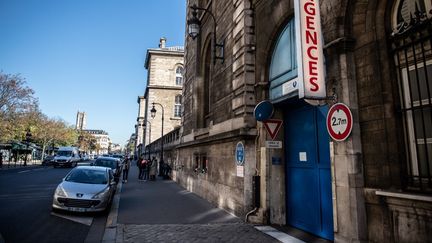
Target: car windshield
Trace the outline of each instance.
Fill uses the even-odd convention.
[[[97,159],[94,164],[96,166],[100,166],[107,167],[112,169],[116,169],[117,165],[117,162],[112,160],[101,159]]]
[[[88,170],[78,169],[77,170],[73,170],[66,176],[65,181],[72,182],[80,183],[93,184],[107,184],[107,176],[105,171]]]
[[[57,154],[57,156],[71,156],[72,155],[72,151],[58,151]]]

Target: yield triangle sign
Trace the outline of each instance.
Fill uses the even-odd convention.
[[[275,138],[278,133],[283,121],[278,119],[268,119],[263,122],[266,129],[270,136],[272,140]]]

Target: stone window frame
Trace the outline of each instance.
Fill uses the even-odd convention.
[[[182,95],[178,94],[180,95],[176,95],[174,99],[175,99],[174,102],[174,117],[178,117],[177,118],[182,116]]]
[[[183,79],[184,79],[183,75],[184,71],[184,67],[181,65],[177,65],[175,68],[175,85],[178,86],[182,86],[183,84]]]
[[[208,164],[209,162],[208,157],[206,153],[194,153],[194,172],[197,174],[206,174],[208,171]]]
[[[410,19],[409,21],[410,13],[413,17],[414,16],[415,6],[406,6],[410,3],[411,4],[415,4],[414,1],[418,4],[419,2],[422,9],[424,5],[425,10],[431,10],[432,8],[432,1],[428,0],[396,0],[395,4],[393,6],[391,18],[392,24],[392,28],[395,30],[401,27],[405,24],[409,24]],[[428,18],[432,17],[432,13],[428,11],[425,11]],[[405,11],[409,11],[409,8],[412,8],[410,12],[403,12]]]

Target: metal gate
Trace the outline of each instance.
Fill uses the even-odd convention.
[[[331,182],[330,160],[329,147],[329,139],[326,127],[326,115],[328,110],[327,106],[319,107],[314,107],[308,105],[301,107],[289,110],[284,114],[285,140],[286,170],[286,192],[287,224],[327,239],[333,240],[333,220]]]
[[[397,83],[399,88],[400,100],[401,103],[399,111],[403,120],[406,158],[405,171],[403,175],[403,180],[405,189],[410,190],[419,190],[425,192],[432,192],[432,92],[432,23],[431,18],[428,18],[426,13],[418,9],[407,23],[402,17],[396,29],[392,34],[390,38],[391,44],[391,51],[393,55],[395,64],[397,71]]]

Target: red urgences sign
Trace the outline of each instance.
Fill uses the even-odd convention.
[[[297,35],[300,35],[297,39],[298,44],[300,47],[301,52],[297,54],[299,69],[299,77],[300,81],[303,81],[304,89],[303,97],[300,93],[299,98],[305,97],[306,98],[325,98],[326,94],[324,70],[324,59],[323,52],[322,35],[320,17],[319,4],[318,0],[295,0],[295,12],[297,27]]]

